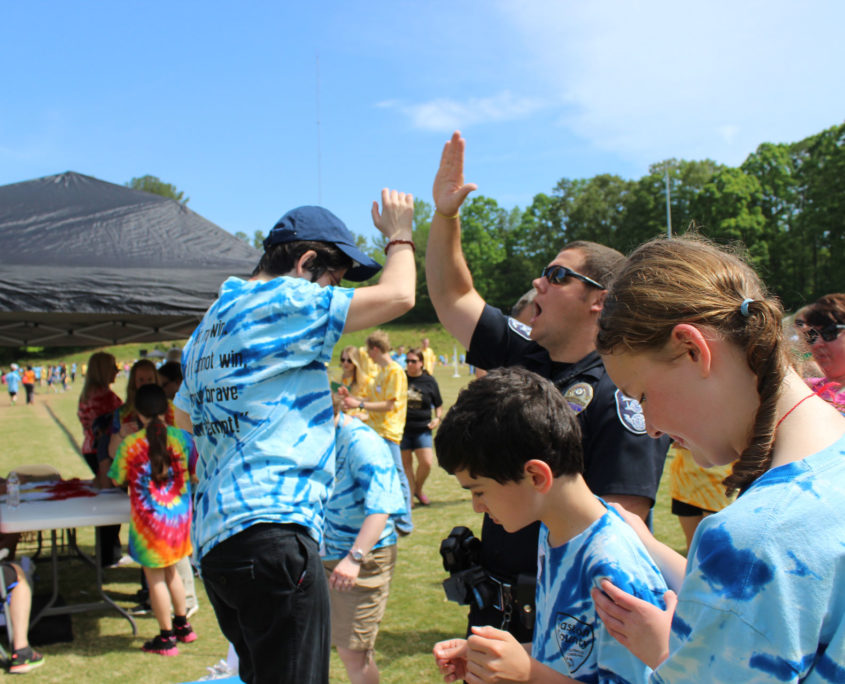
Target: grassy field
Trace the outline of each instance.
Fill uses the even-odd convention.
[[[440,682],[430,654],[433,643],[464,633],[466,608],[446,601],[440,584],[445,576],[438,551],[441,539],[456,525],[466,525],[480,533],[480,517],[472,512],[468,495],[451,477],[435,467],[426,488],[433,505],[414,508],[415,533],[399,541],[398,565],[386,614],[377,642],[377,659],[384,683]],[[47,664],[29,675],[31,681],[68,682],[183,682],[206,675],[206,668],[225,656],[227,648],[200,583],[196,582],[202,608],[191,620],[200,638],[194,643],[180,646],[179,658],[162,658],[141,653],[140,646],[158,631],[153,616],[138,618],[139,635],[133,638],[129,624],[115,613],[97,612],[73,616],[74,642],[43,647]],[[0,394],[0,433],[3,445],[0,455],[0,473],[5,475],[17,465],[27,463],[48,463],[57,467],[65,477],[91,477],[78,451],[82,433],[75,412],[81,382],[79,378],[69,392],[56,393],[40,387],[34,406],[10,405],[7,393]],[[93,573],[79,558],[65,557],[61,561],[61,594],[70,603],[88,601],[95,588]],[[389,329],[393,344],[417,345],[422,336],[430,336],[435,352],[451,354],[456,342],[439,327],[394,326]],[[138,588],[139,568],[134,565],[105,571],[106,591],[120,604],[130,608]],[[655,518],[656,534],[680,551],[684,539],[675,518],[669,513],[667,483],[663,480]],[[435,374],[447,407],[452,404],[459,390],[470,380],[466,365],[455,378],[452,366],[439,366]],[[51,580],[49,563],[37,563],[36,593],[48,592]],[[138,356],[139,347],[151,349],[156,345],[129,345],[112,349],[118,359],[130,361]],[[345,669],[333,653],[331,682],[346,682]],[[93,553],[93,529],[81,528],[78,534],[82,548]],[[336,350],[347,344],[361,345],[366,333],[344,336]],[[91,352],[65,356],[64,361],[82,363]],[[113,389],[124,395],[125,380],[119,378]],[[337,350],[331,369],[337,369]],[[172,345],[158,345],[164,351]],[[126,541],[125,527],[121,538]]]

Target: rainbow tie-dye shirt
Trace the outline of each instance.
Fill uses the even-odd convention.
[[[167,426],[167,447],[171,460],[169,478],[160,484],[153,481],[148,453],[149,445],[144,430],[131,434],[122,441],[107,475],[119,485],[128,485],[131,508],[129,539],[129,555],[142,566],[154,568],[168,567],[191,553],[190,531],[192,516],[190,478],[196,458],[196,451],[192,436],[187,431]]]

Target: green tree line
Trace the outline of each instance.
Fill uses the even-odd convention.
[[[845,285],[845,124],[840,124],[793,144],[763,143],[737,168],[706,160],[698,161],[670,159],[653,164],[646,175],[634,181],[606,173],[586,179],[562,178],[549,193],[538,193],[528,207],[506,210],[495,199],[481,195],[470,196],[461,209],[462,245],[476,287],[485,300],[507,312],[564,244],[576,240],[592,240],[627,253],[646,240],[667,234],[666,175],[669,187],[671,223],[674,235],[685,232],[692,224],[697,232],[721,244],[739,245],[788,311],[830,292],[841,291]],[[425,282],[425,252],[433,211],[430,202],[415,200],[414,234],[418,278],[416,307],[401,319],[410,322],[436,321]],[[368,241],[359,236],[359,245],[382,262],[384,238]],[[260,249],[264,234],[256,230],[251,243]],[[237,235],[250,243],[245,233]]]
[[[487,302],[508,311],[565,243],[575,240],[593,240],[627,253],[644,241],[666,233],[666,175],[668,170],[671,222],[675,234],[682,233],[693,223],[697,232],[721,244],[739,244],[768,285],[790,311],[828,292],[841,291],[845,285],[845,123],[791,144],[762,143],[737,169],[713,162],[670,159],[651,165],[648,174],[634,181],[606,173],[587,179],[561,179],[550,193],[538,193],[527,208],[507,210],[490,197],[472,195],[461,208],[462,244],[476,287]],[[425,251],[433,210],[429,203],[416,199],[414,227],[418,273],[417,305],[403,320],[428,322],[436,318],[425,284]],[[381,239],[370,245],[371,253],[383,260]]]

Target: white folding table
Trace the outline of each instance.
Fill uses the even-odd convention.
[[[100,601],[62,606],[54,606],[58,596],[59,580],[57,552],[57,531],[88,526],[99,526],[125,523],[130,520],[130,504],[128,496],[120,489],[100,490],[95,496],[80,496],[56,500],[27,500],[26,494],[22,494],[22,501],[16,508],[10,508],[5,501],[5,496],[0,504],[0,532],[7,533],[46,530],[51,532],[51,550],[53,577],[52,595],[45,607],[32,617],[30,624],[35,624],[41,617],[111,608],[117,611],[130,622],[134,636],[137,632],[136,623],[129,613],[116,604],[103,590],[102,569],[100,562],[101,551],[99,543],[99,535],[95,535],[95,560],[91,563],[95,566],[97,587],[100,597]],[[76,547],[77,552],[86,560],[92,561]]]

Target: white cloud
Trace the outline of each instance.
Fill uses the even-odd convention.
[[[845,61],[845,44],[837,34],[845,18],[845,4],[831,0],[812,0],[799,4],[783,0],[755,1],[715,0],[705,3],[679,3],[675,0],[609,0],[587,3],[533,0],[518,3],[502,0],[497,5],[503,21],[513,27],[522,49],[533,55],[532,83],[526,89],[535,89],[561,104],[560,124],[597,146],[645,164],[667,157],[710,158],[737,164],[762,141],[794,141],[841,121],[845,110],[845,89],[839,88],[839,68]]]
[[[516,97],[507,90],[490,97],[472,98],[462,101],[445,98],[439,98],[415,104],[403,103],[395,100],[380,102],[377,106],[395,109],[404,114],[415,128],[439,132],[450,132],[458,128],[465,129],[472,125],[496,122],[512,121],[526,118],[544,106],[539,98]]]

